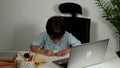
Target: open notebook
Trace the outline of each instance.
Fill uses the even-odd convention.
[[[106,40],[102,40],[90,43],[86,43],[78,46],[73,47],[69,58],[58,60],[52,62],[54,63],[61,67],[62,68],[86,68],[86,67],[94,65],[100,63],[104,60],[104,58],[107,48],[109,40],[110,39],[104,39]]]

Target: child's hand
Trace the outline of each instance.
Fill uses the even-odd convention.
[[[67,48],[61,51],[56,53],[55,55],[58,56],[63,56],[71,52],[71,49],[69,48]]]
[[[48,49],[45,53],[46,56],[55,56],[55,53],[49,50]]]
[[[37,52],[39,47],[37,46],[30,45],[30,50],[34,52]]]

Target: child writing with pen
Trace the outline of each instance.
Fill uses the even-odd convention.
[[[47,22],[46,27],[46,31],[41,33],[40,34],[32,43],[30,46],[31,51],[41,54],[43,54],[49,56],[63,56],[70,53],[71,50],[70,45],[75,46],[80,45],[81,43],[80,41],[75,38],[72,34],[66,31],[65,32],[64,22],[65,22],[64,18],[60,17],[59,17],[53,16],[55,17],[51,17]]]

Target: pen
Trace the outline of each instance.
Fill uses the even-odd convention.
[[[35,64],[46,63],[48,62],[37,62],[39,63],[35,62]]]
[[[29,47],[29,55],[31,55],[31,51]]]
[[[32,61],[33,57],[33,55],[30,56],[28,61]]]
[[[31,55],[31,51],[29,47],[29,59],[28,57],[29,60],[27,61],[32,61],[33,55]]]
[[[36,58],[38,53],[35,53],[34,57],[33,58],[33,62]]]
[[[34,58],[33,56],[33,62],[36,58],[38,53],[36,51]],[[41,48],[38,48],[38,52],[40,49]]]

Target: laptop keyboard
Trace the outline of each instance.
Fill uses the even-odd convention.
[[[65,63],[60,64],[60,66],[65,67],[63,68],[67,68],[68,64],[67,62]]]
[[[64,58],[66,59],[62,59],[54,61],[52,62],[64,68],[67,68],[68,64],[68,62],[69,58]]]

